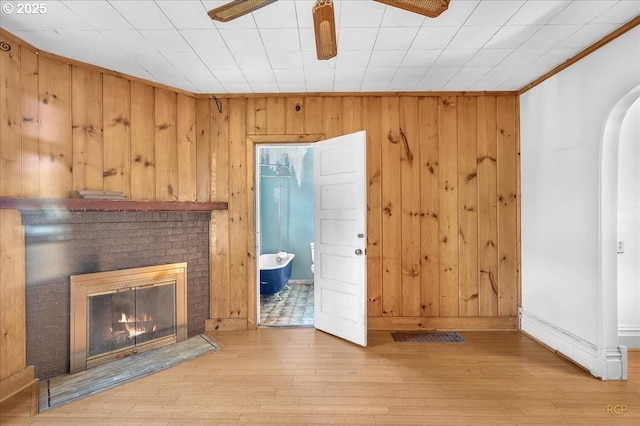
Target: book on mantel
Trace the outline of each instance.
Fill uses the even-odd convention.
[[[80,198],[85,199],[115,200],[126,200],[126,196],[122,192],[116,191],[87,190],[86,190],[79,190],[75,191],[79,194]]]

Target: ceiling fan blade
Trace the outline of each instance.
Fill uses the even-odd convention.
[[[448,8],[450,0],[375,0],[375,1],[416,13],[429,17],[434,18],[438,16]]]
[[[211,19],[219,21],[226,22],[252,12],[278,0],[235,0],[224,5],[209,11],[208,14]]]
[[[333,0],[316,0],[312,10],[314,25],[314,29],[317,53],[318,60],[327,60],[337,55],[337,49],[336,30],[333,3]]]

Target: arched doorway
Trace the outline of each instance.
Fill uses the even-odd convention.
[[[640,97],[640,86],[636,86],[618,101],[609,114],[603,130],[601,150],[600,183],[600,236],[599,240],[600,262],[600,284],[602,324],[600,329],[603,354],[599,357],[603,363],[602,379],[626,379],[627,371],[627,356],[626,349],[619,346],[618,328],[617,269],[617,243],[618,239],[617,228],[618,206],[618,160],[621,128],[624,120],[630,108]]]

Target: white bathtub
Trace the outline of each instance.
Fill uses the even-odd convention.
[[[260,294],[271,294],[279,292],[284,288],[291,276],[292,264],[295,254],[287,252],[286,256],[282,253],[273,253],[271,254],[263,254],[259,256],[260,282]]]

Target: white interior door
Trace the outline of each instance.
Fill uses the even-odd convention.
[[[355,133],[315,143],[314,148],[314,181],[315,249],[314,296],[315,328],[364,346],[367,344],[367,293],[366,270],[366,137],[365,130]]]

